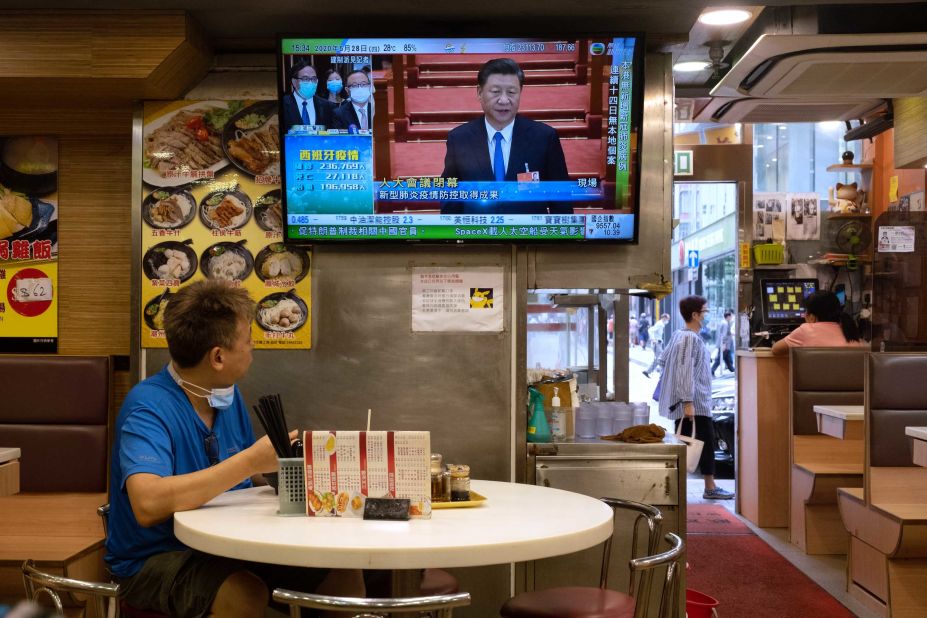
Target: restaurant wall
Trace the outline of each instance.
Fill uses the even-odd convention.
[[[522,475],[524,458],[525,308],[527,288],[628,288],[669,273],[669,259],[672,87],[669,56],[650,55],[646,63],[640,244],[636,246],[556,246],[525,248],[506,245],[387,245],[351,246],[321,245],[313,247],[311,351],[255,351],[253,368],[240,386],[248,402],[268,393],[281,393],[290,425],[304,429],[358,430],[364,427],[368,408],[373,410],[372,428],[431,430],[433,451],[442,453],[447,461],[470,464],[474,478],[508,481]],[[475,267],[496,266],[505,272],[505,313],[503,333],[414,333],[411,329],[411,268],[420,266]],[[272,56],[266,62],[267,71],[256,70],[254,57],[247,57],[248,70],[230,71],[230,59],[216,58],[224,70],[213,72],[185,96],[189,99],[271,98],[276,96]],[[508,565],[454,570],[464,590],[480,590],[472,606],[461,612],[462,617],[494,615],[510,593]],[[142,350],[141,367],[148,376],[162,368],[167,359],[165,350]],[[139,248],[134,249],[137,264]]]

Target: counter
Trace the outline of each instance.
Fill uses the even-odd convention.
[[[19,493],[20,483],[20,461],[21,453],[19,448],[4,447],[0,447],[0,496],[7,496]]]
[[[737,512],[760,527],[787,527],[789,522],[790,425],[789,420],[789,356],[772,356],[771,350],[737,350],[738,402],[737,429],[738,435],[736,501]]]

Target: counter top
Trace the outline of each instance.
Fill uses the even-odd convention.
[[[905,431],[906,435],[914,438],[919,440],[923,440],[927,441],[927,427],[906,427]]]
[[[19,459],[21,458],[21,452],[19,448],[9,447],[0,447],[0,464]]]
[[[779,358],[773,355],[771,348],[754,348],[750,349],[736,349],[736,356],[748,357],[771,358]],[[788,358],[785,354],[781,358]]]
[[[813,411],[817,414],[819,414],[840,419],[846,421],[864,421],[864,406],[860,405],[813,405]]]

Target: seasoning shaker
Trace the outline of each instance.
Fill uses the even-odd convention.
[[[441,454],[433,453],[431,456],[430,470],[431,478],[431,496],[432,502],[446,502],[450,501],[450,474],[445,470],[442,462],[443,458]]]
[[[450,474],[450,490],[452,502],[466,501],[470,501],[470,466],[463,464],[448,464],[447,468]]]

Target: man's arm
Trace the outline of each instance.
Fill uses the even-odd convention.
[[[166,520],[176,512],[197,508],[254,474],[278,470],[277,457],[268,437],[264,436],[247,449],[209,468],[182,475],[162,477],[152,473],[136,473],[126,479],[126,488],[134,514],[140,526],[151,527]],[[295,429],[290,434],[290,439],[295,439],[298,433]]]

